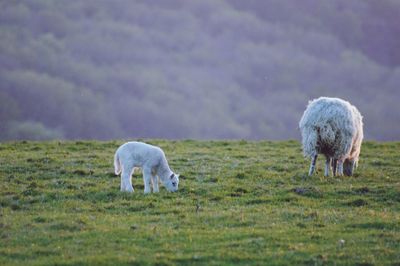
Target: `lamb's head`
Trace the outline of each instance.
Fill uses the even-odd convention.
[[[176,192],[178,190],[179,180],[179,175],[172,173],[165,181],[164,179],[164,184],[167,190],[171,192]]]
[[[356,162],[357,164],[356,160],[352,159],[346,159],[343,164],[343,173],[347,176],[352,176],[354,171],[355,166],[356,168]]]

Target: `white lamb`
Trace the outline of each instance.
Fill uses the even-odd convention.
[[[355,167],[357,167],[363,135],[363,128],[362,117],[358,110],[348,102],[338,98],[319,97],[321,98],[310,101],[299,123],[302,137],[302,143],[304,155],[311,158],[311,163],[309,171],[309,175],[313,175],[318,154],[324,154],[326,159],[324,176],[328,176],[332,164],[333,175],[336,175],[336,169],[339,175],[343,175],[343,170],[345,175],[351,176]]]
[[[115,153],[114,160],[115,174],[118,175],[122,172],[121,177],[121,191],[133,192],[132,182],[131,180],[132,174],[136,168],[142,168],[144,184],[144,193],[146,194],[151,192],[150,183],[152,183],[154,193],[159,192],[158,176],[168,190],[174,192],[178,190],[179,180],[179,176],[172,171],[169,166],[164,153],[161,148],[141,142],[127,142],[119,147]]]

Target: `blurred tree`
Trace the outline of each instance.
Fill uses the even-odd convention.
[[[20,140],[44,140],[59,139],[64,138],[62,132],[58,130],[53,128],[51,129],[46,127],[42,124],[37,122],[29,121],[24,122],[15,122],[11,123],[8,129],[5,139]]]
[[[395,0],[334,0],[330,1],[310,0],[246,0],[215,1],[211,0],[120,1],[66,1],[21,0],[0,2],[0,139],[5,139],[8,132],[27,138],[45,137],[86,138],[158,137],[163,138],[262,138],[281,139],[298,137],[297,123],[309,99],[321,96],[342,97],[356,104],[366,118],[366,138],[397,139],[400,133],[399,120],[395,114],[400,113],[400,106],[395,103],[399,96],[398,88],[400,56],[400,34],[399,30],[400,4]]]
[[[13,122],[19,119],[20,115],[20,111],[17,103],[14,99],[4,92],[0,91],[0,139],[2,139],[7,138],[8,134],[8,130],[12,122]]]

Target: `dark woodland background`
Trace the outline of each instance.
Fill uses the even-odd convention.
[[[298,122],[309,100],[321,96],[341,97],[355,104],[364,116],[366,139],[398,140],[400,135],[400,0],[192,0],[145,0],[141,1],[121,0],[50,1],[42,0],[0,0],[0,140],[21,139],[53,139],[174,138],[218,139],[223,138],[258,139],[299,139]]]

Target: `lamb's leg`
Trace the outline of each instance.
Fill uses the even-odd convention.
[[[317,159],[318,155],[317,154],[313,156],[312,159],[309,171],[309,176],[311,176],[314,172]]]
[[[332,162],[332,166],[333,170],[332,168],[333,174],[335,177],[337,173],[337,164],[338,160],[337,159],[333,159]]]
[[[121,191],[134,192],[131,179],[133,170],[133,167],[129,166],[124,166],[122,170],[121,179]]]
[[[147,194],[151,192],[151,179],[152,175],[151,173],[151,169],[145,168],[143,168],[143,172],[144,188],[144,193]]]
[[[329,176],[329,173],[331,165],[331,158],[328,156],[326,156],[325,169],[324,176],[327,176],[325,177]]]
[[[158,193],[159,191],[159,189],[158,176],[154,174],[152,174],[152,179],[153,189],[153,193]]]

